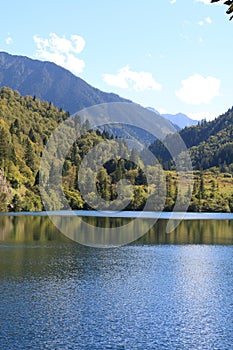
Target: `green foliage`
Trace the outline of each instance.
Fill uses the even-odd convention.
[[[195,126],[183,128],[179,133],[186,145],[191,157],[192,163],[194,169],[208,169],[212,167],[217,167],[224,171],[231,171],[233,160],[233,107],[224,114],[214,120],[209,122],[203,121]],[[158,140],[153,143],[150,147],[150,149],[157,158],[161,160],[165,169],[173,169],[175,165],[170,153],[169,153],[165,145],[176,145],[176,136],[169,134],[162,143]],[[178,152],[175,156],[179,156]]]
[[[75,210],[79,209],[83,209],[84,205],[84,201],[79,192],[74,190],[71,190],[66,187],[64,187],[64,193],[71,208]]]
[[[67,117],[67,113],[54,107],[53,105],[35,98],[34,99],[29,96],[22,97],[19,93],[5,87],[0,90],[0,169],[4,170],[6,180],[11,189],[14,194],[10,202],[3,208],[16,211],[27,210],[41,210],[42,206],[40,198],[34,185],[38,171],[40,160],[40,156],[44,146],[44,138],[48,138],[51,133],[58,125],[63,120]]]
[[[130,150],[125,141],[119,138],[114,140],[108,131],[92,131],[87,121],[82,125],[79,118],[74,119],[69,118],[69,126],[59,134],[56,161],[48,154],[48,161],[52,166],[46,165],[43,176],[51,178],[50,186],[44,194],[49,210],[67,209],[67,205],[57,193],[62,190],[71,209],[88,209],[95,208],[99,200],[98,196],[107,202],[114,200],[119,204],[124,196],[127,210],[142,210],[149,199],[148,210],[173,210],[177,197],[178,190],[177,186],[178,178],[169,155],[164,152],[163,145],[155,142],[151,147],[157,158],[163,160],[165,172],[160,165],[144,164],[140,156],[140,152],[135,149]],[[39,191],[39,172],[40,158],[45,144],[53,131],[64,120],[69,117],[67,113],[46,102],[28,96],[22,97],[19,93],[8,88],[1,88],[0,93],[0,211],[37,211],[44,210]],[[226,114],[209,123],[202,122],[198,126],[184,129],[181,133],[189,149],[195,170],[195,177],[193,194],[188,181],[181,195],[181,201],[185,202],[192,195],[189,211],[233,211],[233,110],[229,110]],[[67,152],[67,136],[72,137],[77,134],[81,136],[73,143],[64,161],[62,155]],[[80,167],[82,160],[92,150],[91,166],[84,169]],[[63,163],[63,188],[58,188],[57,174]],[[109,159],[109,154],[112,154],[111,141],[119,151],[120,157]],[[87,191],[85,199],[81,195],[80,187]],[[122,186],[122,179],[132,185],[127,187]],[[169,135],[169,143],[173,136]]]

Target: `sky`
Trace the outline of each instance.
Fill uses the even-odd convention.
[[[152,107],[161,113],[169,113],[173,114],[181,112],[192,118],[210,120],[226,112],[233,104],[233,89],[232,70],[233,54],[232,45],[233,23],[225,12],[227,7],[221,4],[210,4],[210,0],[61,0],[19,1],[14,0],[1,2],[0,38],[0,51],[5,51],[11,54],[22,55],[37,59],[51,61],[66,68],[93,86],[104,91],[116,93],[145,107]]]

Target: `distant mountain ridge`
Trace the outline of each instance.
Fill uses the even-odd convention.
[[[18,90],[22,96],[26,95],[35,96],[42,100],[53,102],[55,106],[67,111],[71,114],[75,113],[84,108],[103,103],[116,102],[132,102],[115,94],[105,92],[93,87],[80,78],[74,75],[69,71],[51,62],[47,62],[31,59],[25,56],[12,55],[5,52],[0,52],[0,87],[8,87],[14,90]]]
[[[148,107],[148,109],[156,113],[157,114],[159,114],[168,120],[175,125],[176,125],[181,129],[185,128],[190,126],[197,125],[199,121],[197,120],[195,120],[182,113],[172,114],[161,114],[155,109],[151,107]]]
[[[18,90],[22,96],[29,95],[38,97],[39,99],[51,102],[57,107],[67,111],[71,114],[73,114],[85,108],[98,104],[116,102],[132,102],[113,93],[104,92],[92,86],[66,69],[51,62],[35,60],[24,56],[12,55],[5,52],[0,52],[0,88],[5,86],[14,90]],[[158,115],[163,117],[179,128],[181,129],[187,126],[196,125],[198,122],[181,113],[175,115],[169,114],[161,114],[153,108],[147,108],[158,116]]]
[[[47,62],[36,60],[23,56],[10,55],[4,52],[0,52],[0,88],[4,86],[18,92],[23,96],[27,95],[38,98],[43,101],[52,102],[54,106],[63,110],[67,111],[72,115],[95,106],[103,106],[106,104],[119,105],[115,108],[107,107],[115,111],[114,119],[120,121],[124,126],[111,126],[111,131],[109,126],[105,128],[112,135],[129,140],[136,139],[141,141],[143,145],[148,145],[155,140],[154,136],[144,130],[146,128],[151,131],[156,130],[160,127],[161,131],[161,136],[165,136],[167,132],[174,131],[169,122],[158,113],[155,113],[115,94],[111,93],[107,93],[93,87],[67,70],[51,62]],[[137,127],[137,121],[146,120],[144,126]],[[130,106],[126,112],[123,106],[125,103]],[[97,107],[98,114],[103,112]],[[100,124],[104,120],[101,115]],[[126,126],[127,120],[130,125]]]
[[[193,126],[193,125],[197,125],[199,121],[197,120],[195,120],[182,113],[178,113],[176,114],[162,114],[163,118],[164,117],[173,123],[177,125],[182,129],[186,127]]]

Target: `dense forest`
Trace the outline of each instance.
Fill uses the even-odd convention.
[[[51,103],[40,101],[37,97],[23,96],[7,87],[0,89],[0,211],[39,211],[44,209],[40,194],[39,177],[39,171],[41,156],[51,134],[62,122],[69,119],[78,132],[79,136],[70,149],[63,164],[63,191],[69,204],[72,209],[83,209],[98,208],[98,198],[95,189],[89,188],[84,199],[80,187],[84,188],[95,175],[90,167],[83,174],[79,167],[85,155],[96,145],[105,145],[98,156],[105,160],[106,142],[114,137],[108,131],[102,130],[91,131],[87,121],[83,124],[79,118],[70,118],[69,113],[57,108]],[[180,132],[190,151],[194,169],[194,182],[193,191],[188,181],[182,190],[182,201],[186,201],[192,195],[188,211],[204,211],[233,212],[233,162],[232,158],[233,110],[229,110],[226,114],[209,123],[204,122],[194,127],[186,128]],[[123,156],[110,159],[102,164],[95,179],[95,185],[98,195],[107,202],[121,200],[118,196],[118,184],[121,179],[125,179],[132,185],[124,190],[123,194],[126,199],[125,210],[141,210],[149,202],[148,210],[173,210],[176,201],[178,190],[178,176],[171,160],[157,141],[151,145],[151,149],[164,166],[165,172],[159,163],[147,165],[143,163],[138,150],[129,148],[126,142],[119,138],[113,139],[121,149]],[[49,209],[53,210],[60,203],[56,203],[56,180],[47,192]],[[51,178],[56,175],[56,169],[62,160],[58,158],[49,174]],[[61,135],[61,146],[66,137]],[[155,201],[148,199],[155,198]]]
[[[209,122],[203,121],[198,124],[199,125],[184,128],[180,131],[180,135],[189,151],[194,169],[204,170],[213,167],[217,167],[222,171],[233,173],[233,107],[224,114],[214,120]],[[172,169],[173,165],[174,165],[170,155],[165,146],[174,143],[174,135],[169,134],[166,138],[163,143],[157,140],[150,146],[151,151],[158,157],[160,158],[166,168]]]

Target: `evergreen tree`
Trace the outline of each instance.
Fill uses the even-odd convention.
[[[6,130],[3,126],[0,125],[0,167],[4,167],[5,160],[8,158],[9,150],[9,136]]]
[[[29,136],[30,140],[34,143],[36,143],[36,138],[34,132],[32,128],[30,128],[29,132]]]
[[[101,167],[99,172],[98,173],[97,180],[98,178],[97,188],[102,198],[108,201],[111,199],[111,183],[110,178],[105,168],[103,167]]]
[[[30,169],[34,171],[35,165],[34,159],[35,159],[34,149],[33,148],[30,140],[28,139],[26,139],[25,146],[25,151],[24,155],[26,164]]]

